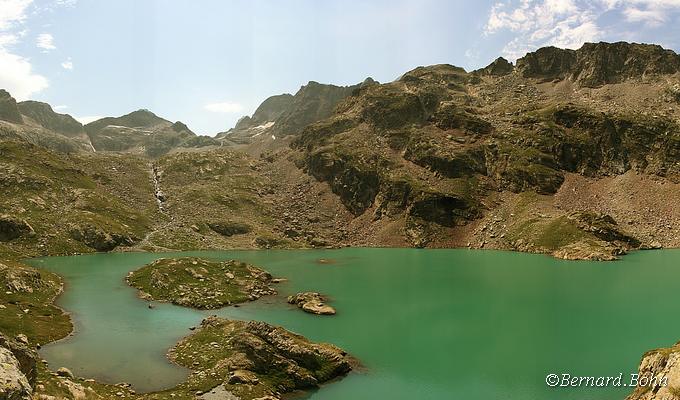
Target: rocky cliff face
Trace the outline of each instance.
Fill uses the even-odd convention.
[[[8,92],[4,90],[0,90],[0,120],[21,124],[23,121],[22,117],[18,109],[16,101]]]
[[[680,399],[680,345],[677,344],[672,347],[653,350],[649,351],[644,355],[640,364],[638,372],[641,382],[625,400],[676,400]]]
[[[680,105],[673,94],[679,84],[674,53],[656,46],[619,43],[585,44],[580,50],[540,49],[519,60],[516,67],[501,58],[474,73],[446,64],[415,68],[393,82],[381,84],[371,80],[348,88],[310,82],[294,95],[272,96],[219,141],[195,136],[183,122],[172,123],[144,109],[118,118],[105,118],[84,127],[96,149],[157,156],[173,151],[154,162],[154,176],[162,188],[164,220],[154,220],[152,225],[165,227],[149,233],[147,222],[132,224],[133,230],[111,222],[121,217],[69,221],[64,230],[75,247],[104,250],[134,244],[172,248],[215,246],[264,247],[297,247],[347,244],[487,247],[551,253],[563,258],[612,259],[634,247],[680,246],[680,211],[663,208],[664,201],[651,195],[658,192],[675,199],[673,190],[680,181]],[[69,174],[80,205],[88,205],[101,186],[115,186],[123,177],[121,171]],[[52,194],[54,177],[41,168],[19,185],[48,185]],[[234,141],[241,136],[242,149],[212,149],[211,144]],[[126,173],[141,177],[149,171],[136,158]],[[642,223],[633,211],[650,209],[651,224]],[[41,235],[35,220],[24,214],[10,216],[25,220]],[[22,237],[6,242],[13,248],[36,237]],[[608,189],[608,198],[596,197],[599,184]],[[126,208],[124,195],[109,215]],[[16,201],[13,210],[30,209],[25,201]],[[73,163],[65,159],[54,162],[62,168]],[[188,147],[208,147],[202,151],[183,152]],[[249,227],[233,235],[229,227]],[[596,215],[589,223],[578,215]],[[82,215],[78,206],[68,215]],[[65,204],[70,200],[63,196],[56,203]],[[628,185],[617,191],[615,182]],[[12,169],[7,179],[19,174]]]
[[[595,87],[607,84],[622,82],[631,78],[643,78],[651,75],[668,74],[673,74],[680,71],[680,56],[657,45],[638,44],[621,42],[615,43],[587,43],[577,50],[561,49],[553,47],[542,48],[517,60],[517,69],[526,77],[537,78],[545,80],[563,79],[568,78],[580,85],[588,87]]]
[[[0,398],[10,400],[30,400],[36,383],[37,373],[37,368],[36,364],[37,354],[22,342],[7,338],[0,334],[0,383]],[[21,336],[20,339],[24,340],[26,336]]]
[[[359,85],[344,87],[322,84],[312,81],[302,87],[295,95],[285,94],[270,97],[260,105],[252,117],[243,117],[233,129],[217,135],[218,137],[236,143],[250,143],[254,138],[264,134],[268,136],[281,137],[300,134],[303,128],[310,124],[328,117],[332,114],[337,104],[351,94]],[[368,82],[372,82],[369,77]]]

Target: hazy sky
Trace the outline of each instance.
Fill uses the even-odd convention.
[[[384,83],[417,66],[446,62],[471,70],[485,65],[500,55],[512,60],[542,45],[576,48],[588,40],[653,42],[680,51],[680,0],[540,0],[480,1],[392,0],[386,1],[282,0],[270,1],[242,0],[0,0],[0,85],[20,100],[33,99],[48,102],[60,112],[69,113],[84,122],[100,116],[120,115],[144,107],[171,121],[181,120],[198,133],[213,135],[232,126],[241,115],[250,114],[269,95],[296,91],[309,80],[345,85],[357,83],[369,76]]]

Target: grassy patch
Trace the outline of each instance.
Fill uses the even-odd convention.
[[[210,261],[193,257],[172,259],[160,259],[132,273],[127,279],[128,283],[156,300],[171,302],[175,304],[202,309],[212,309],[256,299],[264,295],[276,293],[269,285],[271,281],[271,275],[265,271],[249,264],[233,260],[222,262]]]

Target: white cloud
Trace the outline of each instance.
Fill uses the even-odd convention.
[[[662,10],[658,9],[642,9],[635,7],[627,7],[623,12],[625,17],[628,22],[643,22],[654,26],[659,25],[666,21],[666,15]]]
[[[514,60],[537,48],[550,45],[574,49],[580,47],[583,43],[597,41],[607,37],[608,31],[600,25],[600,19],[605,13],[613,11],[620,14],[626,22],[641,24],[648,26],[657,26],[667,21],[669,10],[680,11],[680,0],[596,0],[592,1],[580,0],[508,0],[493,5],[483,33],[488,36],[503,31],[514,34],[502,50],[503,55],[509,59]]]
[[[12,27],[14,24],[23,22],[26,18],[26,10],[33,0],[0,0],[0,30],[6,30]]]
[[[73,68],[73,63],[70,58],[61,63],[61,65],[64,69],[68,70],[72,70]]]
[[[13,53],[11,47],[27,34],[25,30],[19,30],[20,25],[26,20],[32,0],[0,0],[0,88],[7,89],[18,101],[28,99],[31,95],[48,87],[48,79],[34,72],[29,59]]]
[[[37,47],[46,50],[44,51],[48,51],[56,49],[56,47],[54,44],[54,39],[52,35],[48,33],[44,33],[37,36],[36,43]]]
[[[242,112],[244,108],[241,104],[229,102],[220,102],[218,103],[213,103],[205,105],[204,108],[209,111],[219,113],[238,113]]]
[[[84,125],[97,120],[104,118],[103,116],[73,116],[73,118],[80,122],[80,123]]]
[[[4,49],[0,47],[0,87],[7,90],[18,100],[26,100],[34,93],[38,92],[48,87],[48,82],[46,78],[33,72],[30,62],[25,58],[8,52]]]

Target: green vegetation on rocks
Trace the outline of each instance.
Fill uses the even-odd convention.
[[[224,391],[243,399],[253,399],[271,396],[277,400],[284,394],[299,390],[313,389],[323,383],[345,375],[352,370],[351,360],[347,353],[333,345],[313,342],[279,327],[275,327],[263,322],[247,322],[209,317],[202,322],[200,328],[177,344],[170,352],[170,356],[174,361],[199,373],[192,376],[185,385],[190,389],[204,392],[221,391],[228,398]]]
[[[266,295],[277,293],[271,286],[272,278],[269,273],[252,265],[234,260],[220,262],[191,257],[172,259],[159,259],[131,273],[127,278],[128,284],[140,290],[143,298],[171,302],[178,305],[202,309],[213,309],[254,300]]]

